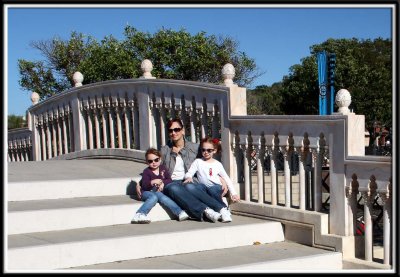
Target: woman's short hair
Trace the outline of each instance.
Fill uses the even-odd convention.
[[[174,119],[170,119],[167,124],[167,128],[169,129],[172,125],[173,123],[177,123],[179,124],[181,128],[183,128],[183,124],[181,120],[182,119],[176,118],[172,118]]]

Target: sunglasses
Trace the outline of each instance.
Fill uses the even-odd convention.
[[[147,160],[147,163],[150,164],[154,162],[159,162],[160,160],[160,158],[157,158],[153,160]]]
[[[171,128],[173,129],[168,129],[169,134],[170,133],[175,132],[176,133],[181,131],[183,129],[181,128]]]
[[[215,149],[208,149],[202,148],[201,151],[204,152],[212,153],[214,150]]]

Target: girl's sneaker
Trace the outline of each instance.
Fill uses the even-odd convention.
[[[189,218],[188,214],[184,211],[183,211],[179,214],[178,219],[179,221],[183,221],[188,219]]]
[[[139,223],[144,224],[149,223],[151,222],[150,218],[146,215],[141,213],[136,213],[131,221],[131,223]]]
[[[218,221],[221,216],[221,214],[209,208],[206,208],[204,212],[204,213],[208,219],[210,219],[213,223],[214,221],[214,223]]]

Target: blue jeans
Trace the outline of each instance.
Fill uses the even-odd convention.
[[[142,201],[145,201],[144,202],[140,208],[138,209],[137,213],[141,213],[147,215],[150,211],[157,203],[158,202],[164,208],[168,209],[174,215],[178,218],[179,215],[183,210],[170,198],[162,192],[156,191],[144,191],[142,194]]]
[[[194,195],[197,197],[201,197],[203,198],[204,193],[208,194],[210,196],[215,200],[219,202],[224,208],[227,205],[223,202],[222,197],[222,186],[218,185],[214,185],[209,187],[203,184],[198,183],[194,184],[195,183],[190,183],[185,185],[187,190],[188,190]],[[219,206],[218,206],[214,203],[213,205],[215,206],[219,208]],[[209,202],[211,200],[205,200]],[[217,212],[220,212],[220,208]]]
[[[219,202],[225,207],[226,207],[226,204],[223,202],[222,197],[222,186],[218,185],[214,185],[209,187],[203,184],[195,184],[191,183],[186,185],[186,189],[190,191],[193,195],[197,189],[207,193],[208,194],[213,198]]]
[[[197,189],[192,192],[187,189],[187,184],[182,184],[182,181],[174,181],[164,186],[164,193],[171,198],[191,216],[199,220],[203,220],[203,214],[206,208],[208,207],[218,212],[225,206],[203,191]]]

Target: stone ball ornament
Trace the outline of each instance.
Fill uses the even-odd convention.
[[[146,59],[142,61],[141,65],[141,69],[143,72],[143,77],[152,77],[151,71],[153,70],[153,66],[151,61],[148,59]]]
[[[36,92],[32,92],[31,97],[31,101],[33,105],[37,104],[39,101],[40,97],[38,93]]]
[[[349,91],[345,89],[340,89],[337,93],[335,98],[335,102],[339,108],[338,111],[338,112],[343,114],[347,114],[350,112],[349,108],[348,108],[351,103],[351,96]]]
[[[79,87],[82,86],[82,83],[84,79],[83,74],[78,71],[73,74],[73,80],[75,84],[75,87]]]
[[[235,75],[235,69],[233,65],[229,63],[228,63],[224,65],[222,71],[222,77],[223,75],[225,85],[227,85],[228,86],[233,84],[233,79]]]

